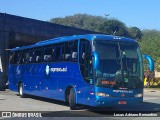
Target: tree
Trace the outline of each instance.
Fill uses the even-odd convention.
[[[72,16],[67,16],[63,18],[52,18],[50,21],[50,22],[63,25],[74,27],[78,28],[92,31],[106,34],[113,35],[128,37],[135,38],[140,38],[141,36],[140,32],[141,33],[140,29],[136,27],[130,28],[130,29],[126,27],[126,25],[122,22],[118,20],[114,19],[105,18],[100,16],[96,16],[85,14],[76,14]]]
[[[127,28],[124,23],[118,20],[114,19],[109,19],[111,20],[107,20],[102,24],[100,25],[99,30],[100,31],[104,33],[109,34],[120,36],[123,36],[128,37],[129,35],[127,29]]]
[[[52,18],[50,21],[50,22],[63,25],[74,27],[83,29],[97,32],[100,32],[98,28],[99,28],[99,25],[104,23],[105,20],[106,19],[100,16],[95,16],[84,14],[76,14],[72,16],[68,16],[64,18]]]
[[[128,30],[130,37],[137,40],[137,41],[141,39],[142,35],[142,33],[140,29],[136,27],[131,27],[129,28],[128,29]]]
[[[142,54],[147,54],[151,56],[155,62],[155,68],[158,70],[160,70],[160,53],[159,55],[160,51],[160,31],[154,30],[143,30],[142,32],[143,36],[142,37],[140,42],[139,40],[139,42],[141,49]]]

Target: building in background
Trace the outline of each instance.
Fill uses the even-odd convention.
[[[57,37],[66,36],[87,34],[96,33],[91,31],[76,28],[60,25],[42,21],[32,19],[11,15],[4,13],[0,13],[0,68],[2,71],[3,76],[1,77],[0,78],[0,90],[3,89],[4,89],[5,85],[7,82],[7,73],[8,67],[9,49],[10,49],[15,47],[29,45],[35,43],[39,41],[53,38]]]

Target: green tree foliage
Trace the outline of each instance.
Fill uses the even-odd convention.
[[[67,16],[64,18],[54,18],[50,20],[50,22],[63,25],[74,27],[83,29],[97,32],[100,32],[99,29],[100,24],[103,24],[105,22],[105,18],[104,18],[100,16],[95,16],[84,14],[76,14],[72,16]]]
[[[50,21],[50,22],[63,25],[79,28],[83,29],[97,32],[106,34],[110,34],[120,36],[128,37],[136,39],[137,36],[139,40],[140,39],[139,34],[141,33],[137,27],[130,28],[130,29],[126,27],[126,25],[122,22],[118,20],[114,19],[105,18],[100,16],[94,16],[86,14],[76,14],[72,16],[67,16],[63,18],[52,18]],[[135,33],[131,34],[132,30]]]
[[[160,31],[154,30],[145,30],[141,32],[143,33],[143,35],[141,39],[141,43],[140,41],[139,43],[141,47],[142,54],[147,54],[149,55],[154,59],[155,63],[155,68],[160,71]]]
[[[126,25],[122,22],[118,20],[114,19],[109,19],[111,20],[107,20],[102,24],[100,25],[99,30],[100,31],[106,34],[110,34],[118,36],[121,36],[130,37],[128,33]]]
[[[130,34],[131,38],[135,39],[140,40],[142,36],[142,33],[140,29],[136,27],[130,27],[129,29],[128,27],[129,36]]]

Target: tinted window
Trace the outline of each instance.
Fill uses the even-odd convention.
[[[29,51],[26,50],[24,53],[24,57],[23,61],[24,63],[28,63],[29,61]]]
[[[36,50],[35,51],[35,58],[34,56],[35,59],[36,64],[37,63],[42,62],[42,49],[40,48]]]
[[[64,59],[64,45],[60,44],[62,45],[58,45],[54,46],[54,60],[57,61],[63,61]]]
[[[43,58],[44,62],[51,62],[52,60],[52,55],[53,51],[52,47],[46,47],[48,48],[44,48],[44,54]]]
[[[35,62],[35,55],[34,57],[35,52],[32,50],[25,50],[23,54],[23,63],[31,63]]]
[[[14,60],[14,64],[22,64],[23,62],[23,52],[22,51],[19,51],[15,52]]]
[[[27,62],[31,63],[35,62],[34,56],[35,58],[34,53],[34,51],[32,50],[30,51],[29,52],[29,61]]]
[[[77,53],[78,49],[78,41],[76,40],[77,41],[66,42],[65,45],[65,54],[64,58],[65,56],[65,61],[70,61],[77,62],[78,60],[78,56],[77,58],[78,54],[78,51]]]
[[[10,54],[9,61],[10,64],[15,64],[15,52],[11,52]]]
[[[89,41],[87,40],[82,39],[80,42],[80,49],[79,60],[81,64],[84,64],[85,60],[85,57],[90,54],[91,54],[91,46]]]
[[[82,39],[80,42],[80,48],[79,46],[80,51],[79,49],[80,52],[79,57],[80,67],[81,73],[84,79],[87,83],[92,83],[93,79],[93,69],[92,65],[93,67],[92,62],[91,47],[91,45],[89,41],[87,40]]]

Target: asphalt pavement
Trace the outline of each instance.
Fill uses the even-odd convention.
[[[33,96],[29,96],[25,98],[20,98],[18,94],[14,92],[8,91],[0,91],[0,111],[9,111],[26,112],[30,111],[33,112],[39,112],[43,114],[41,115],[47,116],[54,116],[54,119],[60,119],[62,120],[67,118],[68,119],[72,119],[72,117],[76,118],[76,120],[81,119],[83,119],[81,117],[88,120],[90,119],[94,120],[95,119],[106,119],[115,120],[119,119],[126,120],[149,120],[154,118],[155,119],[160,119],[160,117],[152,117],[148,116],[144,117],[137,117],[136,115],[140,113],[141,115],[141,113],[145,115],[156,115],[156,114],[160,116],[160,90],[144,89],[144,102],[141,104],[137,106],[121,107],[111,107],[103,109],[88,108],[87,106],[79,106],[78,110],[72,111],[69,108],[64,102],[55,100],[37,97]],[[134,115],[131,117],[121,116],[120,118],[121,113],[122,115],[129,114],[130,113]],[[45,118],[42,116],[41,120],[46,119],[51,119],[51,117]],[[22,118],[7,118],[10,119],[16,120],[18,119],[22,119]],[[115,115],[114,113],[109,111],[115,111]],[[32,119],[38,119],[36,118],[29,118]],[[28,118],[24,118],[23,119],[27,119]]]

